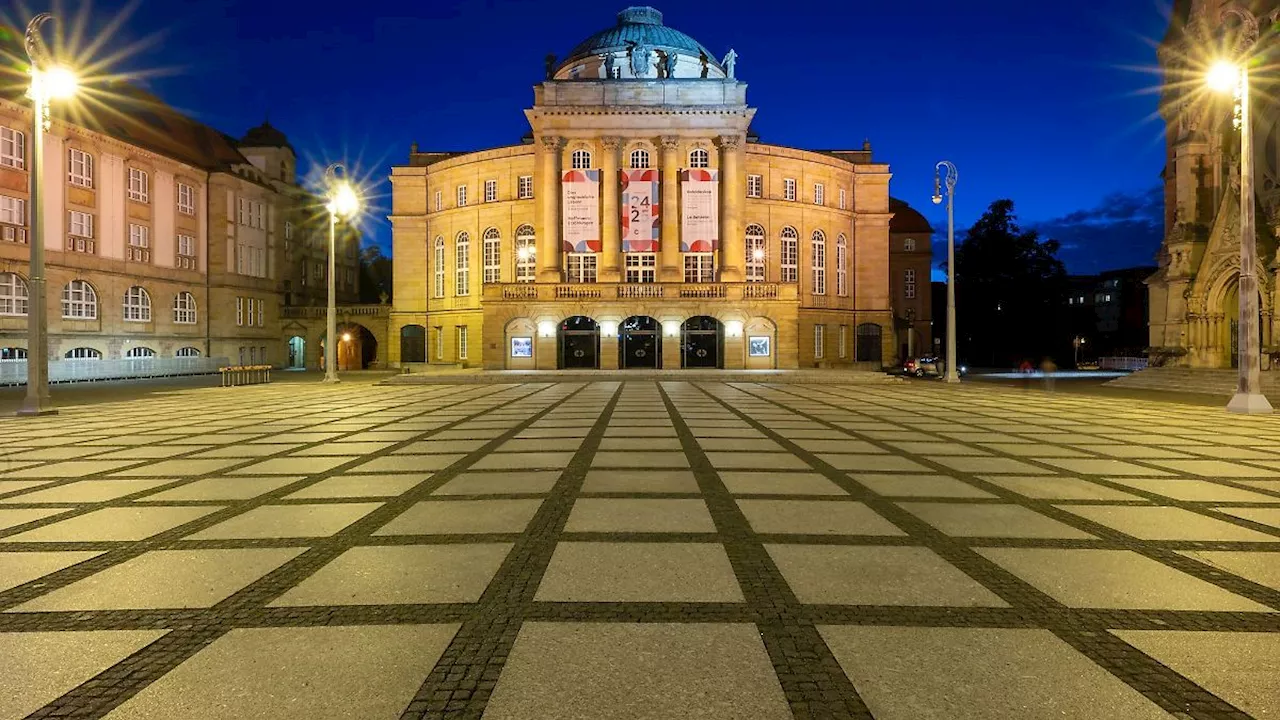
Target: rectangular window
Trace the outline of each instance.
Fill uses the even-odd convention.
[[[761,198],[763,189],[763,180],[761,175],[757,174],[749,174],[747,177],[747,197],[752,198]]]
[[[177,249],[175,267],[182,269],[188,269],[192,270],[196,269],[195,246],[195,239],[193,235],[179,234],[177,237]]]
[[[519,176],[518,181],[518,199],[531,199],[533,196],[533,176]]]
[[[470,264],[469,241],[458,241],[455,245],[455,295],[460,296],[469,296],[469,276]]]
[[[0,166],[4,166],[21,169],[25,167],[25,135],[20,131],[0,125]]]
[[[436,212],[439,212],[443,210],[443,205],[442,192],[438,190],[434,194],[434,207]]]
[[[798,281],[798,240],[783,237],[781,245],[781,256],[780,265],[782,282],[794,283]]]
[[[591,253],[568,253],[567,272],[568,282],[579,283],[593,283],[597,281],[597,272],[598,260],[596,255]]]
[[[492,179],[490,180],[486,180],[484,184],[484,202],[495,202],[497,199],[497,181]]]
[[[457,326],[457,353],[458,359],[468,359],[468,326]]]
[[[0,223],[21,226],[25,226],[25,201],[24,199],[0,195]]]
[[[487,284],[500,282],[500,270],[501,244],[499,239],[487,238],[483,242],[483,282]]]
[[[67,241],[67,251],[95,253],[95,243],[93,239],[94,227],[94,215],[74,210],[69,212],[69,231]]]
[[[145,203],[149,202],[149,183],[148,174],[141,169],[129,167],[128,172],[128,199],[135,201]]]
[[[817,183],[814,185],[813,198],[814,204],[819,205],[825,205],[825,186],[821,183]]]
[[[249,215],[248,200],[244,198],[237,198],[237,222],[239,225],[246,226],[249,224]]]
[[[149,227],[130,223],[129,228],[129,237],[127,251],[127,260],[142,262],[150,262],[149,237]]]
[[[467,203],[467,185],[459,185],[457,188],[457,207],[464,207]]]
[[[814,326],[814,358],[819,359],[824,358],[825,346],[825,325],[818,324]]]
[[[260,298],[257,302],[257,323],[258,327],[265,327],[265,301]]]
[[[436,326],[434,328],[436,339],[436,360],[444,360],[444,345],[443,326]]]
[[[88,188],[93,188],[93,159],[91,155],[75,148],[69,148],[69,183],[76,186]]]
[[[625,283],[652,283],[656,281],[656,253],[625,253]]]
[[[842,359],[847,357],[847,349],[848,326],[844,325],[839,325],[838,350],[839,357]]]
[[[755,234],[758,230],[753,233],[753,228],[749,228],[746,238],[746,256],[745,261],[747,282],[763,282],[765,278],[765,239],[763,235]]]
[[[286,221],[284,225],[284,236],[286,240],[292,240],[293,234],[293,225],[291,221]]]
[[[784,178],[784,199],[790,201],[794,201],[797,199],[796,184],[796,180],[791,178]]]
[[[195,215],[195,210],[194,187],[181,182],[177,182],[177,208],[180,213],[188,215]]]
[[[714,255],[710,253],[686,253],[684,257],[684,283],[707,283],[714,282]]]
[[[906,269],[904,272],[904,295],[906,299],[914,299],[916,296],[916,278],[914,269]]]
[[[244,326],[244,298],[238,297],[236,299],[236,322],[237,326]]]
[[[258,202],[251,203],[253,214],[253,222],[252,226],[258,229],[266,229],[265,216],[265,207],[263,203]]]
[[[839,188],[838,193],[839,210],[847,210],[847,199],[846,190],[843,188]]]

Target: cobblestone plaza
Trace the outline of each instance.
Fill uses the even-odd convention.
[[[692,718],[872,718],[890,720],[993,718],[1274,718],[1280,709],[1280,419],[1229,416],[1216,408],[977,386],[626,381],[607,374],[599,381],[389,387],[358,383],[179,390],[150,398],[63,409],[60,416],[0,423],[0,718]]]

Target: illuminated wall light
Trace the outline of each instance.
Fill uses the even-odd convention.
[[[667,321],[663,323],[664,330],[664,334],[669,337],[675,337],[680,335],[681,325],[678,321]]]
[[[741,337],[743,333],[743,324],[741,321],[731,320],[724,324],[726,337]]]
[[[538,333],[540,337],[555,337],[556,333],[556,323],[549,321],[542,321],[538,323]]]
[[[618,332],[618,324],[613,321],[603,321],[601,324],[601,333],[602,337],[607,337],[609,338],[616,337]]]

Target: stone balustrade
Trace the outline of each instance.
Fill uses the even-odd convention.
[[[711,300],[765,300],[794,302],[798,300],[798,285],[790,283],[527,283],[515,284],[489,284],[484,286],[484,301],[491,301],[622,300],[684,299]]]

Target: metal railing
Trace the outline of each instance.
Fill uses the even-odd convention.
[[[1142,357],[1101,357],[1098,362],[1098,366],[1100,370],[1115,370],[1132,371],[1141,370],[1147,368],[1149,363],[1148,358]]]
[[[338,306],[335,313],[340,317],[369,316],[377,316],[388,315],[391,308],[387,305],[357,305],[353,306]],[[327,307],[299,306],[286,306],[281,308],[281,316],[286,319],[309,319],[324,318],[327,313]]]
[[[221,386],[226,387],[269,383],[272,366],[268,365],[250,365],[248,366],[226,366],[218,368],[221,375]]]
[[[57,359],[49,361],[49,382],[56,383],[114,380],[211,374],[216,373],[229,362],[227,358],[184,357],[172,358],[141,358],[105,359]],[[27,378],[27,359],[0,360],[0,385],[25,385]]]

